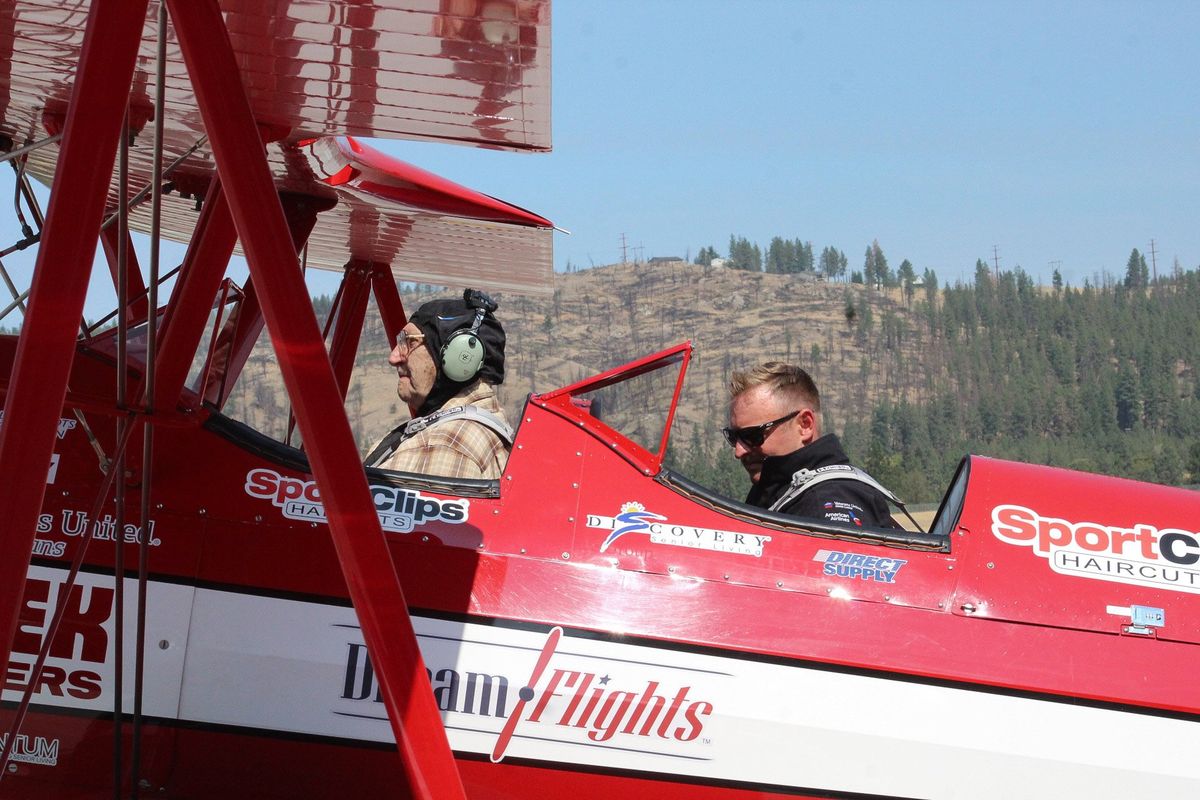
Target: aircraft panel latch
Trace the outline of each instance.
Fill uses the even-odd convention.
[[[1122,627],[1122,633],[1146,636],[1155,636],[1155,629],[1165,626],[1165,610],[1160,608],[1136,605],[1127,607],[1107,606],[1107,613],[1129,618],[1132,624]]]

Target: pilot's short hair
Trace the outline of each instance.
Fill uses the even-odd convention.
[[[805,370],[797,366],[776,361],[766,362],[746,371],[734,371],[729,381],[730,399],[735,398],[750,389],[760,386],[767,386],[773,394],[780,395],[805,405],[815,412],[820,413],[820,396],[814,381]]]

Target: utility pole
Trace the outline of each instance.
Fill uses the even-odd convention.
[[[627,249],[626,234],[622,232],[621,236],[622,264],[628,263],[627,253]]]
[[[995,279],[998,283],[1000,270],[999,268],[998,245],[993,244],[993,251]]]
[[[1153,282],[1157,283],[1156,255],[1155,241],[1152,237],[1150,241],[1150,250],[1152,258],[1152,270]]]

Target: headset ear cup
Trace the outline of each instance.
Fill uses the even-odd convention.
[[[471,379],[480,371],[484,358],[484,347],[479,338],[472,331],[459,331],[450,338],[442,348],[441,363],[443,374],[452,382],[464,382]]]

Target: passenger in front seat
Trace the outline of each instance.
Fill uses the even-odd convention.
[[[483,292],[467,289],[462,299],[436,300],[425,303],[409,319],[388,359],[398,374],[397,394],[408,406],[413,418],[396,427],[374,447],[365,460],[367,466],[448,477],[498,479],[503,471],[513,440],[513,432],[497,399],[494,387],[503,382],[505,334],[494,313],[498,305]]]

